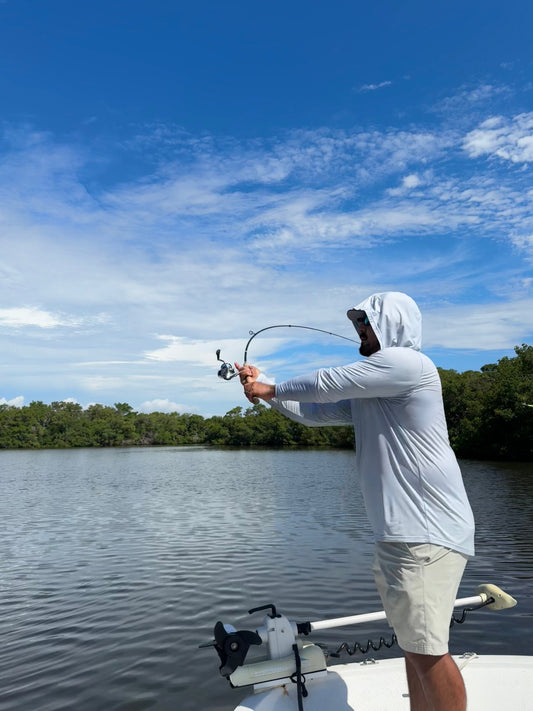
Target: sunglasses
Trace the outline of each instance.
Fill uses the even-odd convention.
[[[367,317],[363,317],[358,318],[354,321],[354,325],[357,331],[361,328],[368,326],[370,323]]]

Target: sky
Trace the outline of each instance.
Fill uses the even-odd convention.
[[[248,407],[237,380],[218,379],[217,348],[226,362],[241,362],[250,334],[276,324],[305,325],[356,339],[345,311],[376,291],[404,291],[417,301],[423,316],[423,350],[439,367],[470,371],[513,355],[515,346],[533,342],[533,5],[525,0],[471,2],[274,0],[267,3],[163,0],[0,0],[0,405],[69,400],[83,405],[127,402],[136,410],[222,415],[236,406]],[[317,368],[357,361],[357,344],[308,330],[280,328],[260,333],[249,345],[248,360],[279,381]]]

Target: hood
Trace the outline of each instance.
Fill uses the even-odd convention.
[[[381,348],[396,347],[407,347],[419,351],[421,347],[421,314],[416,304],[412,298],[401,292],[384,292],[372,295],[356,306],[355,309],[365,311],[376,336],[379,341]]]

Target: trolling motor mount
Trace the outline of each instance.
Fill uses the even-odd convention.
[[[263,610],[270,612],[263,618],[263,625],[255,630],[237,630],[233,625],[217,622],[214,629],[214,641],[200,646],[205,647],[214,646],[221,662],[219,668],[220,674],[226,677],[232,687],[252,685],[257,689],[292,683],[297,670],[296,658],[299,658],[300,672],[310,679],[326,673],[326,660],[323,650],[317,645],[300,641],[297,636],[301,633],[298,625],[282,614],[278,613],[274,605],[269,604],[249,610],[249,615]],[[260,647],[250,660],[245,659],[252,644]]]

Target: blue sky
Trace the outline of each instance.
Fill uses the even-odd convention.
[[[2,353],[0,401],[14,404],[71,399],[82,404],[128,402],[136,409],[222,414],[243,401],[238,384],[217,379],[216,348],[226,360],[241,360],[249,333],[276,323],[302,324],[354,336],[345,310],[375,291],[401,290],[415,298],[423,313],[424,349],[439,367],[471,370],[514,354],[514,345],[533,342],[533,10],[528,2],[299,2],[213,2],[0,0],[0,334]],[[357,359],[356,345],[309,332],[276,329],[256,337],[248,358],[279,380],[324,365],[336,365]]]

